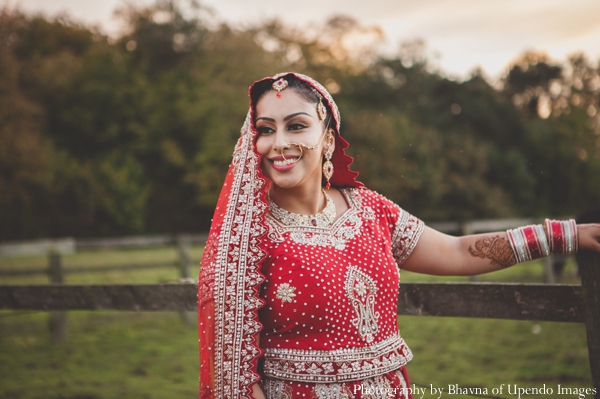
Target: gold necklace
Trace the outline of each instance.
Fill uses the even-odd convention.
[[[330,196],[322,189],[326,202],[326,206],[322,211],[314,215],[304,215],[293,213],[281,208],[273,202],[270,196],[270,193],[268,194],[269,210],[274,218],[286,226],[292,226],[315,227],[326,228],[331,226],[335,220],[336,214],[335,204]]]

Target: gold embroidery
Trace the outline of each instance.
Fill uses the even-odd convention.
[[[295,293],[296,287],[290,286],[290,284],[288,283],[284,283],[280,285],[279,284],[277,291],[276,298],[281,300],[282,302],[282,307],[285,302],[287,302],[291,303],[296,295]]]
[[[264,253],[260,248],[257,238],[263,235],[266,231],[260,219],[266,213],[267,203],[254,195],[265,183],[259,172],[259,164],[258,155],[254,153],[250,113],[248,113],[242,132],[242,136],[236,145],[234,156],[233,178],[231,192],[221,228],[219,241],[225,244],[217,248],[213,263],[209,266],[214,272],[214,302],[215,310],[214,342],[215,364],[220,366],[214,368],[215,377],[214,396],[221,398],[236,398],[241,390],[257,381],[259,377],[248,359],[257,358],[261,353],[255,342],[255,334],[261,329],[256,310],[262,305],[262,301],[255,293],[255,289],[263,280],[258,271],[256,259],[263,257]],[[243,294],[228,288],[244,286]],[[231,323],[233,319],[241,322]],[[239,301],[242,294],[244,299]],[[245,275],[252,276],[246,279]]]
[[[262,389],[266,399],[293,399],[293,393],[292,388],[289,384],[284,381],[270,378],[265,378],[260,385]]]
[[[348,387],[344,384],[316,384],[313,390],[311,395],[313,399],[353,399],[354,396]]]
[[[423,222],[400,208],[398,208],[399,214],[394,231],[392,235],[392,252],[397,264],[400,265],[408,258],[417,244],[419,238],[424,228]]]
[[[340,189],[346,199],[350,207],[330,228],[303,226],[286,226],[275,219],[272,215],[268,214],[266,220],[269,230],[268,238],[275,242],[284,242],[283,235],[289,232],[291,240],[298,244],[315,246],[332,247],[339,250],[345,249],[347,242],[354,238],[359,233],[363,223],[361,216],[364,213],[362,209],[362,200],[361,196],[356,189]]]
[[[285,380],[320,383],[355,381],[386,373],[395,370],[408,363],[412,358],[412,353],[400,336],[393,335],[373,345],[357,348],[347,348],[332,350],[309,350],[274,348],[265,348],[264,359],[264,376]]]
[[[349,266],[347,274],[345,288],[349,300],[356,313],[357,318],[350,322],[358,329],[359,335],[369,343],[373,342],[374,336],[378,330],[377,322],[379,317],[379,312],[374,311],[377,287],[374,281],[366,274],[354,266]]]

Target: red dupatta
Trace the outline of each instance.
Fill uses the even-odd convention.
[[[201,262],[198,285],[198,316],[200,368],[199,399],[234,399],[251,398],[251,386],[260,380],[256,365],[263,352],[258,345],[256,335],[263,329],[257,314],[265,302],[259,297],[260,285],[265,280],[260,270],[266,254],[261,245],[267,233],[265,218],[268,209],[267,196],[268,182],[261,171],[261,157],[256,150],[255,143],[257,134],[253,121],[255,105],[251,99],[250,107],[217,203],[208,239]],[[340,135],[340,117],[338,109],[328,91],[317,82],[304,75],[293,73],[284,73],[255,82],[249,89],[250,99],[256,85],[275,81],[290,74],[308,84],[320,93],[333,116],[336,145],[332,160],[335,170],[330,184],[335,187],[361,187],[361,183],[356,181],[357,173],[348,169],[353,159],[344,153],[349,144]]]

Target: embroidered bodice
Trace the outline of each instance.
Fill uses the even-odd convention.
[[[262,270],[266,278],[260,294],[267,302],[260,312],[260,319],[264,326],[260,340],[264,353],[263,371],[265,376],[289,380],[316,383],[354,381],[379,375],[398,369],[413,357],[400,335],[397,324],[397,309],[399,278],[398,268],[413,250],[423,229],[423,223],[377,193],[366,189],[344,189],[342,192],[350,208],[328,228],[283,225],[271,216],[267,216],[268,237],[267,257]]]

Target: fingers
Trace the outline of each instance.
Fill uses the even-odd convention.
[[[578,225],[579,245],[580,250],[587,250],[591,251],[600,252],[600,224],[583,224]]]

